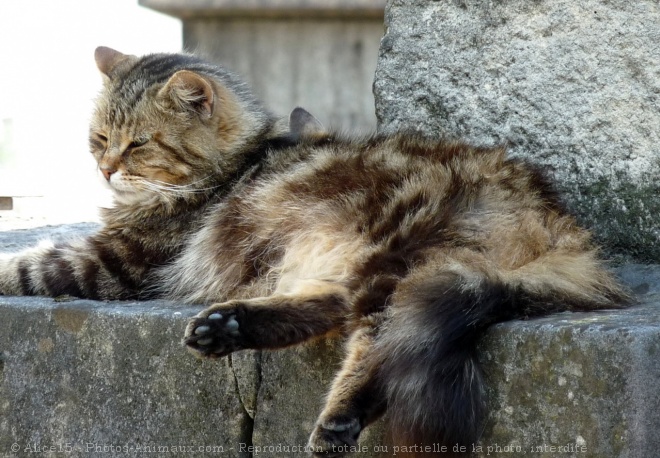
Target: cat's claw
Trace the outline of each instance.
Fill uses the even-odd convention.
[[[317,425],[309,440],[309,446],[312,451],[314,456],[322,457],[342,457],[346,455],[351,447],[357,446],[357,440],[362,428],[359,419],[355,418],[345,418],[342,417],[320,421]]]
[[[242,349],[240,326],[238,319],[233,311],[220,312],[211,310],[208,310],[203,312],[189,322],[184,337],[184,344],[198,355],[211,358],[216,358],[225,356],[237,350]]]

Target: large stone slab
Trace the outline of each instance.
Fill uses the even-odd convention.
[[[610,252],[650,262],[660,262],[660,129],[660,50],[659,43],[660,4],[656,1],[559,0],[486,2],[476,0],[427,2],[411,0],[389,0],[386,10],[386,34],[382,40],[374,87],[379,130],[388,132],[409,129],[461,138],[481,145],[507,145],[513,155],[527,157],[547,170],[559,182],[559,189],[585,225],[591,226]]]
[[[493,327],[482,344],[482,357],[488,390],[490,414],[486,423],[483,443],[484,449],[508,446],[539,456],[560,456],[562,447],[578,456],[607,457],[654,457],[660,448],[660,397],[658,391],[660,384],[660,273],[657,267],[627,266],[621,274],[631,278],[647,303],[624,311],[594,313],[565,313],[526,322],[510,322]]]
[[[20,457],[37,448],[49,457],[62,456],[60,450],[72,450],[68,456],[144,456],[145,451],[159,457],[183,447],[197,456],[260,457],[301,456],[328,387],[342,357],[342,342],[327,340],[277,352],[240,352],[220,361],[196,360],[179,344],[187,319],[201,308],[160,301],[140,302],[104,302],[43,298],[0,297],[0,455]],[[507,322],[491,328],[480,345],[491,410],[480,445],[484,456],[493,456],[498,447],[520,447],[533,456],[557,456],[557,447],[580,447],[579,457],[647,457],[660,449],[660,399],[657,395],[660,373],[660,266],[628,265],[617,272],[638,294],[641,304],[624,311],[581,314],[566,313],[535,320]],[[47,236],[68,237],[93,231],[93,224],[0,233],[0,247],[18,248]],[[393,456],[394,448],[386,441],[382,421],[366,430],[360,443],[367,450],[360,457]]]
[[[239,451],[239,444],[248,442],[251,420],[241,402],[236,381],[228,359],[218,362],[200,361],[189,356],[179,343],[186,317],[192,315],[195,310],[161,302],[129,303],[102,303],[86,301],[57,302],[52,299],[1,297],[0,314],[3,324],[0,333],[0,453],[15,452],[15,456],[26,456],[32,451],[50,451],[50,457],[67,450],[74,456],[117,456],[139,456],[151,450],[169,451],[192,447],[198,456],[214,456],[221,450],[226,456],[248,457]]]

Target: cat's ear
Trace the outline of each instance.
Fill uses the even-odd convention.
[[[108,47],[101,46],[96,48],[94,55],[97,66],[100,71],[109,78],[112,79],[115,74],[117,69],[121,63],[134,59],[137,59],[136,56],[124,54]]]
[[[296,137],[321,137],[327,135],[327,131],[318,119],[301,107],[297,107],[290,113],[289,120],[289,131]]]
[[[159,92],[160,97],[168,99],[177,108],[188,111],[194,111],[209,118],[212,116],[214,110],[215,98],[213,87],[207,79],[200,75],[194,72],[186,70],[180,70],[173,75]]]

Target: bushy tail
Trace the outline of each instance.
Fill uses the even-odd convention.
[[[485,412],[483,381],[475,354],[477,340],[489,325],[509,319],[532,316],[564,310],[587,310],[620,306],[626,298],[606,272],[599,268],[593,272],[583,272],[575,278],[548,276],[550,283],[538,276],[528,283],[516,278],[494,279],[478,274],[464,275],[446,272],[422,282],[415,282],[415,287],[397,296],[388,323],[380,334],[378,353],[386,358],[380,367],[380,382],[385,388],[388,401],[388,418],[392,443],[399,447],[399,456],[430,457],[469,456],[473,445],[479,439]],[[532,272],[526,272],[525,277],[529,279]]]

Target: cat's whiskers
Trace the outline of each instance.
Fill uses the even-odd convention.
[[[172,195],[177,195],[196,194],[214,190],[219,186],[201,187],[194,186],[212,177],[210,176],[206,177],[184,185],[173,184],[157,180],[149,180],[143,179],[140,183],[145,189],[158,194],[164,197],[168,197]]]
[[[158,180],[154,180],[153,183],[156,183],[165,185],[170,186],[185,187],[189,187],[195,185],[195,184],[203,182],[211,178],[212,178],[213,175],[208,175],[204,177],[192,182],[185,185],[177,185],[164,182]]]

